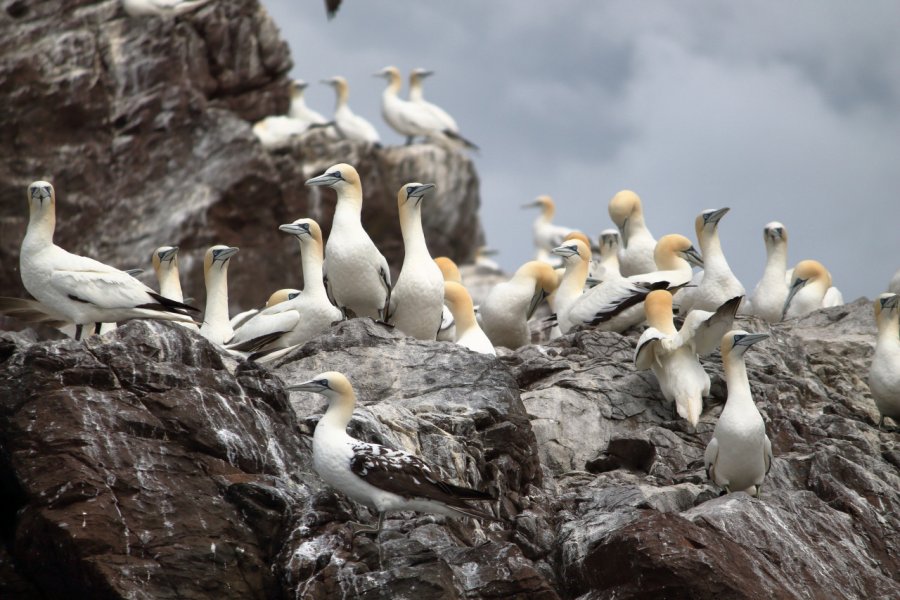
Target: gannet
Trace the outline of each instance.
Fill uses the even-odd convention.
[[[692,265],[702,265],[702,260],[689,239],[677,234],[669,234],[661,238],[657,244],[654,254],[658,270],[624,278],[607,280],[584,292],[565,310],[558,310],[557,317],[561,330],[566,334],[574,325],[591,324],[604,331],[621,332],[644,321],[644,311],[641,304],[648,293],[656,289],[675,289],[690,282],[692,275]],[[569,243],[554,250],[555,254],[565,257],[574,255]],[[585,250],[578,248],[579,260],[590,260],[590,255],[584,255]],[[583,284],[579,276],[577,282]]]
[[[681,314],[686,314],[694,309],[713,311],[732,298],[745,295],[745,289],[732,272],[723,253],[718,233],[718,223],[730,208],[705,210],[696,217],[695,224],[696,232],[703,258],[704,268],[702,278],[699,285],[692,294],[686,295],[681,301]]]
[[[437,335],[437,341],[445,341],[456,342],[456,331],[454,319],[452,313],[448,307],[445,300],[442,310],[441,325]],[[434,259],[435,263],[441,271],[444,281],[462,283],[461,274],[458,267],[454,261],[447,257],[439,257]]]
[[[697,354],[691,346],[689,332],[678,332],[674,325],[672,307],[672,294],[666,290],[655,290],[647,295],[644,305],[648,327],[639,339],[634,356],[634,367],[639,370],[651,369],[655,374],[664,397],[675,404],[677,414],[694,426],[698,423],[703,407],[702,397],[708,395],[710,390],[710,378],[700,364]]]
[[[893,276],[889,284],[888,289],[889,292],[900,295],[900,268]]]
[[[180,282],[177,255],[179,247],[171,246],[163,246],[158,248],[153,252],[151,260],[159,285],[161,295],[180,302],[185,302]],[[194,323],[178,323],[196,331],[199,327]]]
[[[416,68],[411,71],[409,78],[409,101],[422,106],[429,110],[442,124],[446,135],[458,140],[471,149],[478,149],[477,145],[459,135],[459,128],[454,118],[440,107],[432,103],[425,100],[422,85],[422,80],[435,72],[426,69]]]
[[[530,261],[519,268],[508,282],[497,284],[490,292],[485,300],[480,306],[480,314],[482,321],[482,327],[494,346],[503,346],[513,349],[529,344],[531,339],[527,323],[541,301],[556,289],[558,281],[555,271],[547,264],[539,261]]]
[[[879,428],[883,428],[885,416],[900,424],[900,296],[893,293],[883,293],[874,302],[875,316],[878,332],[875,350],[870,368],[868,380],[870,390],[880,414]]]
[[[295,120],[306,123],[308,125],[323,125],[327,123],[327,119],[315,110],[311,109],[306,105],[304,97],[304,90],[308,87],[308,83],[302,80],[293,80],[290,87],[291,95],[291,101],[288,116]]]
[[[721,351],[728,394],[725,406],[716,424],[713,435],[705,451],[704,460],[708,478],[716,485],[725,489],[726,493],[746,491],[758,497],[762,483],[770,468],[773,455],[770,441],[766,435],[764,422],[753,401],[743,355],[750,346],[767,338],[768,334],[751,334],[741,330],[733,330],[722,336]]]
[[[385,318],[391,295],[391,277],[388,263],[364,230],[361,222],[362,200],[362,186],[356,169],[346,164],[338,164],[328,168],[324,174],[306,181],[306,185],[331,187],[337,192],[337,202],[331,232],[325,248],[325,273],[329,289],[338,307],[345,312],[349,309],[358,317]]]
[[[749,312],[772,324],[781,320],[784,303],[788,293],[788,283],[786,279],[787,257],[787,244],[788,238],[785,226],[779,222],[771,222],[764,227],[764,239],[767,257],[765,269],[762,277],[755,289],[749,303]]]
[[[271,151],[278,150],[287,147],[295,137],[299,136],[308,130],[310,124],[284,115],[273,115],[264,118],[253,125],[252,130],[264,148]]]
[[[329,407],[316,426],[313,438],[313,466],[323,480],[355,501],[374,508],[379,514],[377,526],[373,528],[356,528],[354,535],[365,532],[378,534],[382,529],[385,512],[408,510],[441,514],[452,517],[467,516],[495,521],[499,520],[488,513],[474,507],[465,500],[494,500],[490,494],[459,486],[437,479],[431,468],[416,455],[352,438],[346,431],[356,403],[356,396],[352,386],[343,373],[327,372],[318,375],[308,382],[286,387],[287,391],[301,391],[322,394],[329,400]]]
[[[237,337],[239,328],[246,324],[252,317],[258,314],[264,309],[286,301],[292,299],[301,293],[301,291],[293,288],[284,288],[275,291],[269,296],[262,309],[254,308],[243,311],[235,315],[230,318],[230,323]]]
[[[127,273],[92,259],[69,253],[52,242],[55,229],[55,191],[49,182],[37,181],[28,186],[30,218],[20,252],[20,271],[23,284],[27,291],[52,314],[60,316],[75,324],[75,338],[80,339],[84,325],[108,322],[119,322],[137,318],[149,318],[187,322],[194,322],[187,313],[198,309],[159,294]]]
[[[541,208],[541,213],[533,223],[533,232],[536,251],[536,259],[546,262],[550,260],[550,252],[562,243],[566,235],[572,232],[572,228],[552,224],[556,208],[555,204],[550,196],[542,195],[533,202],[523,205],[523,208]]]
[[[837,306],[843,303],[840,293],[837,289],[832,287],[832,279],[830,274],[820,262],[813,260],[803,260],[796,265],[793,270],[793,281],[790,286],[782,310],[782,320],[801,316],[818,309],[833,306]]]
[[[620,246],[620,237],[618,231],[614,229],[608,229],[601,231],[599,237],[599,254],[592,254],[592,260],[591,275],[600,282],[611,279],[618,279],[623,278],[620,269],[618,253]]]
[[[441,324],[444,292],[443,286],[444,280],[441,270],[432,258],[428,250],[422,226],[421,204],[424,198],[431,196],[435,188],[434,184],[409,183],[402,186],[398,192],[398,205],[402,237],[404,242],[404,260],[390,299],[389,321],[407,335],[422,340],[435,340]]]
[[[557,288],[552,295],[552,302],[551,307],[556,315],[557,325],[551,329],[550,338],[554,339],[570,330],[574,324],[568,321],[569,310],[572,304],[578,300],[584,292],[586,282],[588,278],[592,254],[588,243],[580,239],[571,239],[553,250],[553,254],[562,257],[565,270]]]
[[[490,340],[477,323],[471,296],[462,284],[451,281],[444,281],[444,300],[451,312],[455,323],[456,343],[473,351],[485,354],[496,355],[496,352]]]
[[[262,358],[270,351],[303,344],[329,329],[333,323],[342,319],[342,312],[329,301],[323,279],[323,246],[321,229],[313,219],[304,218],[278,227],[281,231],[295,236],[300,246],[304,283],[303,292],[286,291],[286,299],[272,297],[266,307],[235,332],[226,347],[231,350],[257,353],[253,358]]]
[[[349,94],[349,86],[343,77],[337,76],[321,82],[332,86],[336,93],[336,102],[333,120],[338,131],[344,138],[356,141],[378,144],[380,139],[376,129],[368,121],[352,112],[347,103]]]
[[[653,271],[657,268],[654,259],[656,241],[645,225],[641,201],[637,194],[629,190],[622,190],[614,195],[609,203],[608,210],[610,218],[620,231],[622,244],[619,253],[619,260],[621,275],[626,276],[636,275]]]
[[[240,249],[223,245],[215,245],[207,250],[204,260],[204,278],[206,290],[206,305],[203,322],[200,328],[201,335],[216,344],[222,345],[233,337],[234,332],[229,319],[227,272],[229,261]]]
[[[498,272],[502,271],[498,263],[487,257],[495,255],[499,252],[498,251],[484,246],[479,246],[476,250],[474,261],[476,267],[487,269]]]
[[[210,2],[212,0],[122,0],[123,7],[127,14],[132,17],[147,16],[162,16],[167,17],[178,16],[197,9]]]

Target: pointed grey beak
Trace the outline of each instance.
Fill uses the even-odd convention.
[[[137,277],[141,275],[144,271],[143,269],[138,268],[136,269],[126,269],[125,272],[129,275],[133,277]]]
[[[285,390],[289,392],[296,391],[300,391],[316,393],[323,393],[329,389],[327,380],[322,379],[320,380],[313,380],[289,386],[285,386]]]
[[[482,248],[480,252],[481,256],[485,256],[484,257],[497,255],[499,252],[498,250],[490,248]]]
[[[214,262],[218,261],[223,263],[239,252],[239,248],[235,247],[230,247],[222,249],[213,251],[213,258]]]
[[[322,175],[308,179],[305,183],[305,185],[310,186],[331,186],[342,180],[328,173],[321,174]]]
[[[430,191],[435,189],[437,185],[431,183],[414,186],[407,186],[407,202],[414,199],[417,206],[425,196],[429,194]]]
[[[279,226],[279,230],[286,233],[299,237],[303,235],[310,235],[309,224],[298,224],[292,223],[290,224],[283,224]]]
[[[179,248],[177,247],[172,247],[166,250],[158,252],[158,256],[161,261],[170,261],[174,259],[177,255]]]
[[[540,289],[533,297],[529,305],[526,315],[526,320],[530,319],[531,317],[542,300],[548,295],[544,289]]]
[[[775,227],[777,228],[772,228],[767,230],[768,235],[771,239],[776,240],[783,239],[783,228],[779,227]]]
[[[51,194],[49,188],[43,187],[37,187],[31,189],[31,198],[39,200],[40,204],[42,205],[44,200],[51,200]]]
[[[791,302],[796,293],[805,286],[808,280],[797,278],[792,284],[783,306],[781,320],[784,320],[786,314],[789,308]]]
[[[696,267],[703,268],[704,264],[703,259],[699,252],[692,246],[687,249],[681,252],[682,256],[687,260],[689,264]]]
[[[888,309],[897,307],[900,303],[900,296],[896,294],[880,298],[880,302],[883,309],[888,308]]]
[[[726,207],[704,214],[704,225],[713,224],[713,225],[717,224],[721,219],[731,208]]]
[[[561,245],[551,250],[551,253],[559,256],[566,257],[573,256],[578,253],[577,247],[574,245]]]
[[[748,347],[768,338],[770,334],[737,334],[734,338],[734,346],[739,346],[737,345]]]
[[[538,201],[532,201],[534,202],[527,203],[522,205],[521,208],[524,209],[534,208],[541,207],[541,203]]]
[[[298,90],[302,90],[306,89],[309,85],[309,83],[304,81],[299,81],[295,80],[293,83],[294,87]]]
[[[328,85],[334,85],[335,83],[336,82],[332,79],[322,79],[324,80],[320,80],[320,83]]]

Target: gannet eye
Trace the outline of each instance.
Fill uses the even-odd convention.
[[[317,384],[323,387],[324,388],[330,389],[329,383],[327,379],[317,379],[319,380],[314,380],[313,383]]]
[[[291,300],[295,298],[300,295],[300,292],[294,292],[288,294],[288,300]]]
[[[333,172],[328,174],[331,177],[333,177],[339,180],[343,180],[343,176],[339,170],[337,170]]]

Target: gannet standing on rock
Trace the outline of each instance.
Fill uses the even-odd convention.
[[[496,355],[496,352],[490,340],[480,327],[477,322],[471,297],[466,289],[462,284],[451,281],[444,281],[444,300],[452,314],[455,325],[455,343],[465,347],[473,351],[485,354]]]
[[[654,258],[656,241],[645,225],[641,201],[637,194],[629,190],[622,190],[614,195],[609,204],[608,209],[610,218],[620,231],[622,244],[619,253],[620,272],[625,277],[654,271],[657,267]]]
[[[480,307],[483,329],[494,346],[504,346],[512,350],[531,343],[531,337],[527,323],[541,301],[556,289],[558,282],[557,275],[548,264],[537,261],[530,261],[519,268],[509,281],[495,286]]]
[[[212,0],[122,0],[123,7],[127,14],[132,17],[147,16],[156,16],[171,17],[178,16],[198,9]]]
[[[681,314],[687,314],[694,309],[714,311],[725,302],[735,297],[745,295],[745,289],[732,272],[724,255],[718,233],[718,223],[730,208],[704,210],[696,219],[695,224],[696,232],[703,258],[704,270],[699,286],[690,294],[685,293],[685,297],[681,301]]]
[[[138,318],[149,318],[187,322],[194,322],[187,313],[198,309],[159,294],[127,273],[90,258],[69,253],[52,242],[55,229],[55,191],[49,182],[37,181],[29,185],[27,194],[30,212],[28,227],[20,249],[20,271],[23,284],[27,291],[55,317],[60,316],[75,324],[75,338],[80,339],[84,325],[117,322]]]
[[[494,521],[499,521],[490,514],[470,505],[467,500],[494,500],[490,494],[438,480],[430,467],[415,455],[353,438],[346,431],[356,403],[356,396],[352,386],[343,373],[327,372],[318,375],[308,382],[286,387],[288,391],[312,392],[324,395],[329,401],[328,409],[316,426],[313,438],[313,466],[323,480],[355,501],[374,508],[379,514],[377,526],[373,528],[356,528],[354,533],[380,533],[386,512],[408,510],[441,514],[455,518],[467,516]]]
[[[227,272],[229,261],[240,249],[223,245],[215,245],[207,250],[204,260],[204,277],[207,297],[203,323],[200,329],[201,335],[216,344],[223,345],[234,336],[234,332],[229,319]]]
[[[448,306],[447,306],[446,297],[442,309],[442,314],[440,330],[437,335],[437,341],[445,341],[456,342],[456,330],[453,315]],[[433,260],[441,271],[444,281],[448,282],[462,283],[461,274],[458,267],[454,261],[447,257],[438,257]]]
[[[463,143],[468,148],[477,150],[479,148],[475,144],[464,138],[459,133],[459,128],[455,119],[440,107],[432,103],[425,100],[422,85],[422,80],[427,77],[434,74],[434,72],[426,69],[416,68],[411,71],[409,78],[409,101],[422,106],[429,110],[441,123],[446,135]]]
[[[384,320],[391,296],[391,277],[388,263],[363,228],[361,218],[363,197],[361,183],[356,169],[349,165],[341,163],[328,168],[324,174],[306,181],[306,185],[331,187],[337,194],[337,202],[331,232],[325,248],[325,262],[324,269],[329,289],[338,307],[346,314],[346,309],[350,309],[356,317],[367,317]]]
[[[564,239],[574,229],[553,224],[552,220],[555,214],[556,207],[554,202],[550,196],[542,195],[533,202],[523,205],[523,208],[541,208],[541,213],[534,222],[533,226],[534,242],[536,249],[536,260],[550,262],[550,252],[562,243]]]
[[[762,277],[755,289],[749,303],[749,312],[772,324],[781,320],[784,303],[788,293],[788,284],[786,279],[787,257],[787,242],[788,238],[785,226],[778,222],[771,222],[764,227],[764,240],[766,248],[767,258],[765,269]]]
[[[338,131],[344,138],[356,141],[378,144],[380,139],[376,129],[368,121],[352,112],[347,103],[349,95],[349,86],[343,77],[337,76],[321,82],[332,86],[335,90],[336,96],[336,102],[333,120]]]
[[[879,428],[883,427],[885,417],[890,417],[900,425],[900,296],[892,293],[883,293],[874,302],[875,316],[878,332],[875,350],[870,368],[868,380],[870,390],[880,414]]]
[[[843,300],[839,291],[832,286],[832,279],[830,274],[820,262],[813,260],[803,260],[796,265],[793,270],[793,280],[789,288],[782,310],[782,320],[802,316],[815,310],[843,304]]]
[[[161,295],[180,302],[184,302],[183,294],[180,282],[177,257],[178,247],[168,246],[163,246],[156,249],[152,256],[152,263],[159,285]],[[188,323],[180,323],[180,324],[195,331],[199,329],[194,322]]]
[[[302,80],[293,80],[291,83],[291,101],[288,116],[296,120],[307,124],[307,127],[314,125],[325,125],[327,121],[324,116],[310,108],[306,105],[304,97],[304,90],[308,87],[308,83]]]
[[[766,434],[764,421],[753,401],[743,355],[750,346],[767,338],[768,334],[751,334],[741,330],[727,332],[720,343],[728,395],[725,406],[716,424],[714,432],[704,454],[704,462],[708,478],[716,485],[725,489],[727,493],[745,491],[759,497],[761,485],[770,468],[773,455],[771,443]]]
[[[391,294],[388,320],[406,335],[422,340],[435,340],[441,326],[444,295],[444,279],[440,269],[429,254],[422,226],[421,204],[424,198],[433,194],[434,184],[407,183],[398,192],[398,205],[401,229],[404,245],[404,258],[400,273]]]

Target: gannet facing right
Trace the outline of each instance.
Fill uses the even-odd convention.
[[[625,277],[650,272],[656,270],[654,255],[657,242],[647,228],[645,224],[641,201],[638,195],[630,190],[622,190],[614,195],[609,203],[608,210],[610,218],[620,231],[622,244],[619,253],[619,261],[621,274]]]
[[[878,332],[875,350],[868,377],[869,387],[880,414],[879,428],[883,427],[885,417],[889,417],[900,424],[900,296],[892,293],[883,293],[874,302],[874,309]]]
[[[324,125],[327,121],[324,116],[310,108],[306,105],[304,97],[304,90],[308,87],[308,83],[302,80],[293,80],[291,83],[291,101],[288,116],[296,120],[307,124],[307,127],[311,125]]]
[[[325,247],[325,273],[330,291],[338,307],[346,313],[348,308],[358,317],[369,317],[383,320],[390,302],[391,290],[391,276],[387,261],[377,248],[363,228],[361,218],[363,197],[361,182],[356,169],[349,165],[341,163],[328,168],[324,174],[306,181],[306,185],[331,187],[337,194],[337,203],[329,239]]]
[[[762,483],[771,466],[773,456],[771,443],[766,434],[764,421],[753,401],[743,355],[750,346],[767,338],[768,334],[751,334],[741,330],[727,332],[720,343],[728,394],[725,406],[716,424],[714,432],[704,454],[704,462],[708,478],[716,485],[725,489],[726,493],[747,491],[758,498]]]
[[[735,297],[745,295],[745,289],[732,272],[724,255],[718,233],[718,223],[730,208],[705,210],[696,217],[695,224],[696,232],[703,258],[704,268],[702,278],[699,285],[690,296],[686,294],[681,303],[681,314],[686,314],[695,309],[707,311],[714,311],[725,302]]]
[[[336,94],[336,102],[333,120],[337,129],[341,136],[347,139],[375,144],[379,143],[380,139],[376,129],[368,121],[352,112],[348,105],[349,89],[346,79],[337,76],[321,82],[333,86]]]
[[[201,335],[215,344],[222,345],[233,337],[234,333],[229,318],[227,275],[229,261],[240,249],[223,245],[215,245],[207,250],[204,260],[204,278],[207,297],[203,323],[200,328]]]
[[[473,506],[466,500],[494,500],[490,494],[438,480],[430,467],[415,455],[353,438],[346,431],[356,404],[356,396],[352,386],[343,373],[327,372],[318,375],[308,382],[286,387],[288,391],[312,392],[324,395],[329,401],[328,409],[316,426],[313,438],[313,466],[323,480],[355,501],[374,508],[379,514],[377,526],[373,528],[357,528],[354,534],[369,532],[377,534],[382,530],[385,512],[408,510],[441,514],[451,517],[467,516],[494,521],[500,520]]]
[[[85,324],[121,322],[137,318],[148,318],[189,322],[194,322],[187,313],[198,309],[159,294],[127,273],[90,258],[70,253],[53,243],[56,219],[55,210],[55,192],[50,182],[36,181],[29,185],[27,194],[30,214],[28,226],[20,250],[20,271],[23,284],[27,291],[54,316],[61,316],[75,324],[75,339],[80,339]]]
[[[407,183],[398,192],[398,205],[401,229],[404,245],[404,260],[395,285],[391,294],[388,320],[406,335],[422,340],[435,340],[441,325],[444,302],[444,279],[440,269],[429,254],[422,226],[421,204],[424,198],[431,196],[435,188],[434,184]]]
[[[122,0],[123,7],[127,14],[132,17],[147,16],[160,16],[169,17],[178,16],[198,9],[212,0]]]
[[[793,270],[793,281],[790,286],[782,310],[782,320],[802,316],[818,309],[842,304],[839,291],[832,287],[832,279],[830,274],[820,262],[813,260],[803,260],[797,264]]]
[[[530,261],[519,268],[508,282],[496,284],[480,307],[483,329],[494,346],[504,346],[512,350],[531,343],[531,337],[527,323],[542,299],[554,291],[558,284],[557,275],[548,264],[537,261]]]
[[[422,81],[427,77],[434,74],[434,72],[426,69],[417,68],[410,71],[409,82],[409,101],[422,106],[429,110],[439,121],[442,125],[445,134],[455,140],[459,141],[465,146],[471,149],[477,150],[478,146],[461,136],[459,128],[455,119],[440,107],[424,99],[424,93],[422,87]]]
[[[521,208],[541,208],[541,213],[533,223],[533,232],[536,251],[536,259],[549,263],[551,251],[562,243],[564,239],[573,229],[553,224],[552,220],[555,214],[556,206],[551,197],[547,195],[542,195],[532,202],[525,205]]]
[[[490,340],[478,324],[475,316],[473,303],[470,295],[462,284],[451,281],[444,281],[444,300],[452,314],[455,325],[455,343],[476,352],[485,354],[496,355],[496,352]]]
[[[456,342],[456,330],[453,315],[448,307],[445,299],[442,311],[441,325],[437,335],[437,341],[445,341]],[[447,257],[438,257],[433,260],[442,273],[443,280],[462,284],[461,274],[458,267],[454,261]]]
[[[770,323],[777,322],[781,320],[784,303],[788,293],[788,284],[786,280],[787,256],[787,244],[788,238],[785,226],[778,222],[771,222],[764,227],[764,239],[767,257],[765,270],[750,299],[750,312]]]

